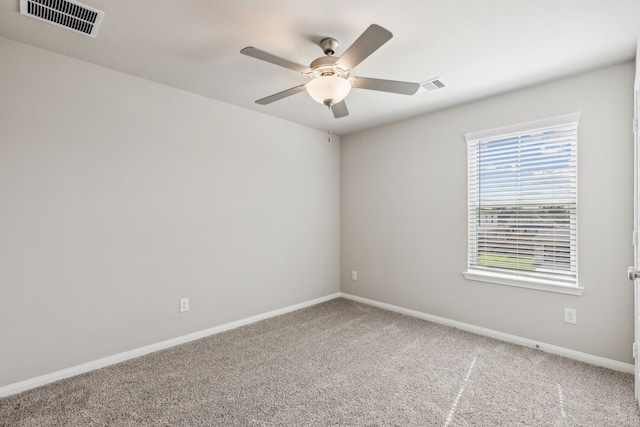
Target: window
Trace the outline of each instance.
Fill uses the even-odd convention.
[[[582,291],[577,282],[577,129],[579,113],[515,126],[467,134],[468,154],[468,264],[465,278],[579,295]]]

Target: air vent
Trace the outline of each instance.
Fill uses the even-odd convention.
[[[73,0],[20,0],[20,13],[34,18],[40,20],[95,38],[97,33],[105,13],[92,8]]]
[[[446,82],[439,78],[435,78],[425,82],[421,83],[417,94],[421,95],[445,88],[449,86]]]

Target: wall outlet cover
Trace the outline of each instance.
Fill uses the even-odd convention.
[[[567,323],[576,324],[577,322],[577,313],[576,309],[568,308],[564,308],[564,321]]]

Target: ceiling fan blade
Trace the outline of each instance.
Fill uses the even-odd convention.
[[[380,26],[372,23],[365,31],[343,54],[336,63],[339,67],[347,70],[351,70],[354,68],[371,54],[393,37],[392,33]]]
[[[414,95],[418,90],[421,84],[407,82],[387,80],[362,77],[355,77],[353,87],[356,88],[380,91],[408,95]]]
[[[266,62],[267,62],[302,73],[308,73],[310,70],[310,68],[287,60],[276,56],[253,47],[246,47],[239,52],[243,54]]]
[[[340,118],[348,116],[349,114],[345,101],[344,100],[331,106],[331,109],[335,118]]]
[[[290,96],[305,90],[306,85],[304,83],[303,85],[297,86],[280,92],[264,98],[254,101],[258,104],[262,105],[266,105]]]

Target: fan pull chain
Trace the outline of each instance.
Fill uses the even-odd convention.
[[[331,120],[332,118],[332,110],[331,105],[328,105],[329,116],[328,123],[328,142],[332,142]]]

